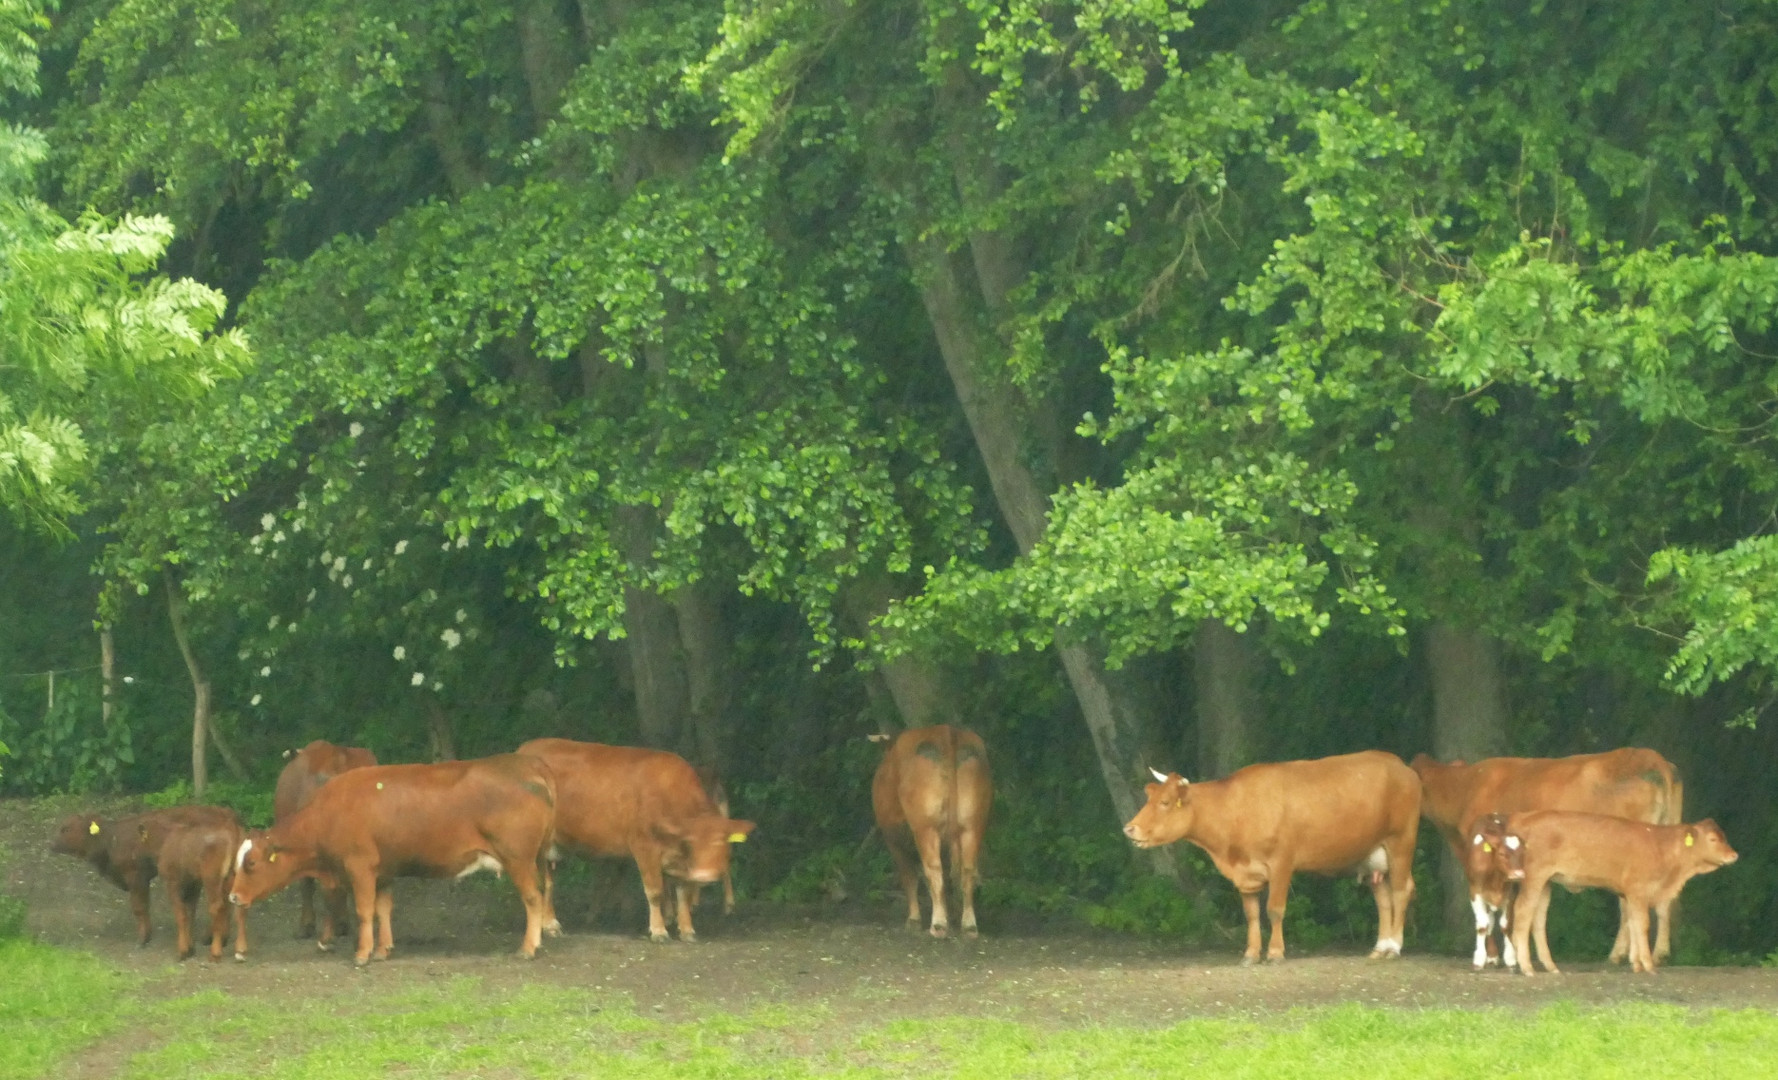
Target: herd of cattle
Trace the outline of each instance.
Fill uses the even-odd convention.
[[[545,738],[491,758],[430,764],[380,765],[369,751],[317,741],[291,754],[277,784],[272,828],[247,832],[228,808],[187,805],[113,819],[80,814],[62,823],[52,849],[83,858],[129,895],[142,945],[149,940],[148,886],[157,875],[173,901],[181,959],[190,955],[197,896],[208,898],[212,960],[220,959],[232,908],[235,957],[246,958],[246,908],[295,881],[303,882],[299,932],[328,950],[351,894],[358,925],[356,963],[385,959],[393,947],[391,880],[403,876],[463,878],[481,869],[509,876],[525,907],[524,958],[561,929],[554,908],[554,868],[562,853],[634,859],[648,900],[650,937],[665,942],[671,920],[683,941],[696,940],[691,916],[703,886],[723,883],[726,910],[733,910],[729,846],[746,840],[755,823],[732,819],[720,780],[669,752]],[[1650,749],[1622,749],[1556,759],[1503,758],[1441,764],[1421,754],[1409,765],[1385,751],[1252,765],[1224,779],[1195,782],[1155,771],[1145,805],[1123,828],[1138,848],[1187,840],[1205,851],[1241,894],[1248,926],[1243,964],[1261,958],[1261,890],[1271,926],[1267,960],[1284,958],[1283,915],[1293,873],[1356,874],[1373,892],[1380,926],[1372,958],[1399,957],[1413,883],[1412,864],[1421,816],[1439,828],[1466,872],[1476,919],[1474,965],[1533,971],[1530,940],[1544,969],[1556,972],[1544,933],[1551,886],[1611,889],[1620,899],[1620,927],[1610,958],[1647,973],[1670,954],[1670,906],[1687,880],[1737,860],[1715,822],[1680,823],[1684,790],[1672,764]],[[941,725],[875,738],[888,744],[872,784],[873,810],[905,892],[910,926],[920,926],[919,879],[926,881],[933,937],[949,933],[943,865],[948,854],[966,936],[976,936],[975,872],[994,793],[984,745],[970,730]],[[316,919],[315,888],[323,891],[328,917]],[[1659,931],[1650,948],[1650,909]]]

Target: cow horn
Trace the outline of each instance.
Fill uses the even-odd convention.
[[[1157,782],[1166,783],[1169,779],[1168,775],[1161,772],[1151,767],[1150,771],[1155,778]]]

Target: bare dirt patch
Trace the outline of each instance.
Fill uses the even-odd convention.
[[[154,941],[138,950],[125,896],[100,880],[83,862],[49,853],[46,839],[68,805],[0,801],[3,887],[29,903],[29,930],[45,942],[82,949],[145,979],[145,994],[177,996],[212,987],[228,993],[311,1001],[318,995],[337,995],[343,1008],[362,994],[424,985],[441,978],[476,976],[490,989],[541,982],[630,998],[642,1014],[672,1020],[769,1008],[804,1011],[837,1032],[894,1019],[946,1016],[994,1017],[1046,1025],[1161,1024],[1196,1015],[1252,1015],[1341,1002],[1400,1007],[1537,1007],[1557,1000],[1665,1002],[1697,1007],[1778,1007],[1778,971],[1743,968],[1669,968],[1645,978],[1599,963],[1567,963],[1568,975],[1530,979],[1469,972],[1467,958],[1418,954],[1381,964],[1345,952],[1299,956],[1282,965],[1241,968],[1235,949],[1191,950],[1163,941],[1066,929],[1009,927],[985,918],[982,939],[937,941],[904,929],[894,906],[858,905],[821,911],[755,903],[726,918],[707,906],[701,913],[699,943],[652,945],[643,932],[575,931],[547,942],[535,961],[516,959],[524,913],[510,885],[484,876],[459,883],[402,880],[396,887],[394,957],[355,971],[348,946],[326,955],[294,935],[298,902],[294,888],[252,908],[248,962],[173,961],[172,916],[158,882],[153,896]],[[572,898],[564,898],[565,918],[575,911]]]

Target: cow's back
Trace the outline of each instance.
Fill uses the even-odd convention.
[[[614,856],[631,853],[631,838],[661,824],[721,814],[694,768],[679,755],[665,751],[552,738],[534,739],[520,746],[518,753],[535,756],[547,764],[557,783],[556,833],[561,842],[590,854]]]
[[[476,845],[481,838],[505,834],[515,828],[527,833],[536,832],[535,820],[541,818],[546,836],[556,803],[556,790],[549,768],[539,759],[515,753],[486,758],[437,763],[364,766],[339,774],[315,790],[309,803],[287,825],[311,837],[326,859],[338,861],[348,854],[375,851],[383,862],[399,865],[411,858],[417,871],[433,853]]]
[[[1312,872],[1330,873],[1346,870],[1366,859],[1387,836],[1413,835],[1420,814],[1421,784],[1418,775],[1395,755],[1384,751],[1368,751],[1319,759],[1256,764],[1237,771],[1222,782],[1227,788],[1225,816],[1234,832],[1233,843],[1252,852],[1289,844],[1293,867]]]
[[[284,821],[308,803],[319,789],[333,777],[354,769],[378,764],[375,754],[364,748],[338,746],[324,740],[315,740],[293,754],[279,775],[274,794],[274,821]]]
[[[949,833],[965,822],[984,822],[992,799],[991,778],[984,741],[972,731],[943,724],[903,731],[892,742],[872,781],[873,807],[879,827],[887,831],[905,825],[916,830],[931,827]]]
[[[1607,752],[1550,759],[1506,758],[1487,759],[1474,766],[1480,774],[1458,824],[1462,827],[1482,813],[1512,814],[1543,810],[1598,814],[1655,824],[1677,823],[1682,812],[1683,790],[1673,766],[1657,752],[1641,748],[1624,748]]]

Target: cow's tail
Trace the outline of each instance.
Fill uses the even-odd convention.
[[[1667,770],[1667,783],[1665,787],[1665,802],[1662,820],[1662,824],[1680,824],[1683,820],[1683,779],[1677,767],[1669,762]]]

